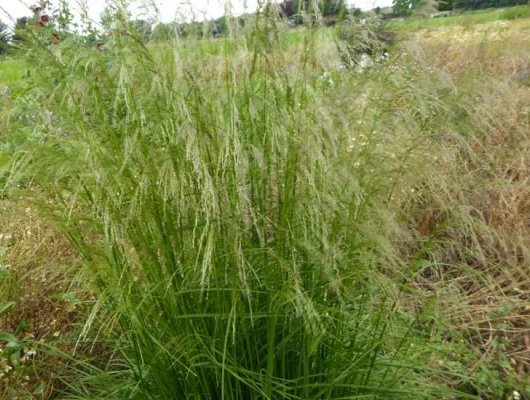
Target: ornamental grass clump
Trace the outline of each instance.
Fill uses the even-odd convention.
[[[78,341],[91,341],[102,353],[91,360],[74,354],[72,364],[79,376],[66,391],[75,398],[242,399],[439,398],[441,389],[427,379],[438,373],[418,358],[413,365],[407,357],[415,318],[397,310],[398,283],[407,267],[394,243],[407,238],[386,206],[403,168],[383,162],[378,146],[386,143],[376,128],[386,115],[364,106],[366,119],[359,125],[345,123],[328,104],[329,93],[320,89],[311,39],[291,55],[275,54],[274,14],[268,4],[251,20],[252,32],[234,30],[235,51],[226,39],[214,43],[221,55],[207,59],[193,38],[154,45],[146,44],[132,33],[125,14],[117,10],[103,46],[89,44],[73,35],[54,45],[30,47],[30,59],[34,66],[32,97],[54,116],[54,124],[38,130],[40,136],[14,154],[10,163],[7,184],[38,185],[41,210],[60,226],[82,258],[98,300]],[[405,157],[409,147],[393,149]]]

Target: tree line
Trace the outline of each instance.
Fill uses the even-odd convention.
[[[205,21],[196,21],[176,23],[159,23],[155,25],[148,21],[141,19],[130,20],[129,28],[137,35],[146,40],[164,40],[176,34],[181,37],[218,37],[227,35],[229,24],[235,24],[244,27],[251,18],[253,14],[247,14],[236,17],[223,16],[219,18]],[[278,13],[278,17],[289,18],[294,24],[304,22],[302,15],[317,14],[330,18],[337,17],[342,12],[360,12],[360,9],[346,9],[346,0],[310,0],[285,0],[273,9]],[[8,25],[0,20],[0,54],[6,54],[11,48],[11,44],[24,41],[24,32],[28,26],[34,22],[35,18],[30,16],[18,18],[13,30],[9,29]],[[101,15],[101,25],[104,31],[99,35],[95,31],[87,35],[88,43],[95,44],[98,40],[98,36],[104,36],[111,27],[107,26],[110,20],[109,15],[110,10],[105,9]],[[34,12],[43,7],[35,6],[30,10]],[[335,20],[329,18],[327,22]]]
[[[140,19],[130,20],[129,27],[134,33],[145,40],[166,40],[175,35],[182,37],[221,37],[227,35],[230,24],[243,27],[251,20],[252,14],[245,14],[237,17],[223,16],[219,18],[205,21],[196,21],[177,23],[159,23],[154,25],[148,21]],[[341,17],[349,15],[355,18],[361,18],[365,13],[358,8],[347,6],[346,0],[284,0],[273,9],[278,13],[278,17],[286,19],[292,24],[296,25],[307,22],[303,19],[317,15],[324,17],[324,23],[331,26]],[[507,7],[526,4],[528,0],[394,0],[391,13],[384,16],[402,17],[411,15],[418,11],[427,7],[441,11],[456,10],[468,10]],[[34,22],[36,16],[18,18],[13,30],[9,29],[8,25],[0,20],[0,55],[9,52],[12,43],[24,41],[23,33],[30,23]],[[106,35],[93,32],[87,35],[88,42],[93,45],[99,43],[99,37]],[[112,28],[107,26],[109,10],[105,10],[101,16],[101,22],[104,32]],[[379,14],[380,6],[372,10]]]

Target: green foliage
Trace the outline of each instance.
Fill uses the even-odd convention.
[[[25,30],[26,30],[28,26],[29,18],[27,17],[19,17],[21,18],[17,18],[15,25],[13,38],[12,38],[15,43],[23,42],[25,39]]]
[[[518,5],[523,5],[527,4],[527,0],[455,0],[455,8],[467,10],[483,9],[492,8],[497,8],[510,7]]]
[[[0,55],[4,54],[8,52],[10,47],[9,43],[11,36],[9,28],[4,22],[0,20]]]
[[[337,50],[341,57],[342,65],[351,67],[361,64],[365,64],[370,56],[376,59],[380,57],[386,57],[390,48],[395,40],[395,33],[388,28],[388,26],[378,21],[372,23],[344,25],[341,30],[340,39],[337,43]]]
[[[295,0],[293,6],[294,10],[304,10],[310,12],[317,12],[321,13],[324,17],[334,15],[338,15],[340,11],[346,4],[345,0],[321,0],[317,1],[307,0]]]
[[[436,3],[436,8],[440,11],[445,11],[458,10],[462,11],[486,9],[493,8],[500,8],[518,6],[523,6],[527,4],[527,0],[460,0],[432,1],[428,2],[424,0],[394,0],[393,5],[393,14],[396,16],[407,16],[426,8],[432,12],[433,8],[432,6],[426,7],[426,3]]]
[[[331,17],[335,18],[340,17],[341,14],[345,14],[347,10],[346,0],[287,0],[280,3],[281,14],[288,18],[295,18],[298,24],[303,23],[305,17],[310,19],[320,16],[323,17]]]
[[[424,18],[431,18],[432,14],[438,11],[439,7],[439,1],[437,0],[421,0],[416,6],[414,11],[414,15],[417,17]]]
[[[196,71],[207,67],[199,47],[188,48],[185,62],[175,57],[187,43],[152,49],[134,36],[112,29],[104,51],[86,47],[84,39],[70,37],[51,51],[38,45],[31,50],[33,88],[29,92],[36,103],[37,116],[51,110],[55,123],[34,125],[40,140],[27,144],[12,157],[10,177],[13,183],[32,181],[49,201],[42,204],[71,240],[98,286],[99,302],[84,332],[120,352],[119,364],[104,362],[112,372],[104,371],[97,357],[89,363],[77,362],[79,376],[69,389],[80,397],[183,399],[187,398],[304,399],[372,397],[438,398],[440,392],[452,392],[426,380],[431,373],[421,359],[411,365],[407,354],[415,317],[395,313],[396,291],[385,272],[398,274],[406,268],[391,244],[401,234],[387,223],[391,215],[381,211],[392,192],[391,178],[401,175],[391,164],[380,165],[381,155],[361,146],[353,152],[346,144],[358,133],[321,110],[328,96],[311,79],[313,67],[302,58],[296,68],[304,73],[293,76],[288,69],[273,71],[269,59],[278,40],[270,14],[259,14],[251,37],[237,37],[239,54],[224,53],[222,64],[231,73],[197,76]],[[385,142],[369,127],[365,145]],[[365,114],[367,126],[378,126],[381,114]]]
[[[504,10],[500,16],[500,19],[507,20],[511,20],[521,18],[529,18],[530,16],[530,5],[522,5],[514,7]]]
[[[397,31],[413,31],[419,29],[442,27],[443,26],[460,25],[469,28],[480,23],[486,23],[504,19],[502,15],[508,11],[507,16],[511,15],[510,9],[502,10],[485,10],[465,12],[459,15],[454,15],[446,17],[429,19],[408,19],[404,21],[392,23],[392,27]]]
[[[394,0],[393,3],[393,14],[396,16],[407,16],[412,14],[412,13],[420,2],[420,0]]]
[[[145,20],[137,19],[130,22],[129,25],[131,28],[133,33],[141,40],[146,42],[150,40],[153,32],[152,28],[152,24]]]
[[[163,23],[159,23],[157,24],[156,24],[153,30],[152,36],[152,40],[157,41],[165,41],[170,40],[172,36],[172,32],[171,27],[167,24]]]
[[[439,11],[450,11],[454,10],[456,3],[456,1],[454,0],[443,0],[438,2],[438,7]]]

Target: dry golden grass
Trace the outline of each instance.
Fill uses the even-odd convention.
[[[451,321],[452,329],[467,335],[467,345],[476,350],[477,358],[472,361],[471,371],[477,371],[484,365],[497,370],[502,379],[510,379],[515,385],[524,386],[530,378],[530,120],[530,93],[528,82],[517,74],[527,73],[530,65],[530,20],[521,20],[516,22],[478,25],[476,30],[470,27],[464,36],[461,27],[446,27],[435,32],[419,31],[410,45],[423,62],[447,73],[455,88],[465,88],[472,95],[454,101],[459,113],[466,114],[467,123],[461,127],[467,141],[447,140],[439,155],[443,175],[432,179],[421,209],[413,212],[418,231],[423,235],[432,235],[436,243],[428,250],[439,263],[460,266],[456,268],[440,267],[437,272],[418,276],[418,286],[428,288],[440,298],[440,312],[444,320]],[[445,218],[451,221],[434,233]]]
[[[21,368],[3,376],[0,388],[0,398],[23,399],[36,398],[45,399],[52,394],[59,384],[56,373],[61,372],[59,367],[64,361],[47,355],[46,348],[51,344],[68,351],[72,349],[75,342],[72,333],[85,316],[85,307],[82,300],[88,300],[87,287],[80,291],[79,260],[67,240],[49,221],[37,215],[33,202],[27,197],[18,201],[0,200],[0,263],[3,267],[2,280],[1,303],[12,302],[16,303],[0,318],[0,332],[10,333],[26,343],[21,353]],[[35,351],[36,355],[31,355],[31,351]],[[6,368],[9,364],[4,360]],[[6,354],[2,348],[2,354]]]

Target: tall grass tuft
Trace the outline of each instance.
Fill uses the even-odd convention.
[[[376,112],[370,103],[362,105],[364,119],[353,125],[329,104],[330,93],[320,86],[315,71],[319,62],[316,39],[310,36],[290,54],[280,52],[282,37],[277,32],[270,4],[257,13],[250,34],[233,32],[233,38],[213,42],[219,53],[206,56],[194,40],[147,45],[130,31],[124,17],[115,14],[115,29],[102,49],[91,48],[75,36],[51,47],[36,43],[29,51],[34,64],[32,97],[53,115],[54,122],[37,128],[40,138],[15,154],[9,166],[8,185],[16,183],[38,185],[42,209],[63,229],[89,269],[98,299],[80,340],[91,340],[102,350],[97,358],[77,363],[79,378],[66,389],[70,398],[252,399],[437,398],[452,391],[429,384],[430,376],[438,374],[424,359],[409,357],[411,334],[416,328],[416,316],[397,309],[398,287],[410,267],[395,244],[409,238],[386,205],[391,197],[400,194],[395,179],[407,180],[403,167],[411,160],[418,145],[401,130],[409,121],[400,120],[395,138],[384,138],[378,128],[394,118],[405,118],[384,94],[376,100],[382,107]],[[379,146],[403,137],[403,145],[394,149],[404,163],[397,167],[386,159]],[[411,94],[406,87],[397,96],[405,102]],[[119,357],[109,356],[110,349],[118,349]]]

